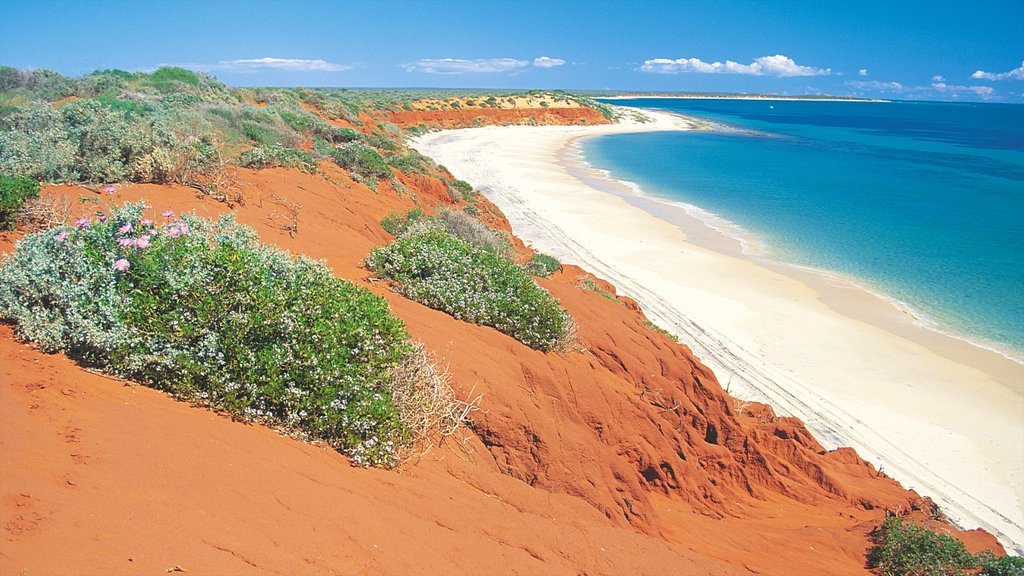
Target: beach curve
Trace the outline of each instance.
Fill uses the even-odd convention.
[[[728,249],[727,240],[684,211],[635,194],[623,185],[581,165],[569,148],[580,138],[626,132],[693,129],[697,122],[664,113],[648,112],[652,122],[627,121],[616,125],[585,127],[493,127],[437,132],[418,137],[411,145],[482,190],[507,216],[516,235],[568,263],[578,264],[614,283],[621,292],[637,300],[651,319],[677,334],[715,373],[735,397],[769,403],[779,412],[801,418],[826,447],[851,446],[887,474],[935,501],[960,526],[986,528],[1017,553],[1024,552],[1024,402],[1020,388],[1024,367],[994,353],[959,343],[917,324],[882,297],[809,271],[760,261]]]

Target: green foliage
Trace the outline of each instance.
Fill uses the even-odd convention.
[[[363,178],[376,179],[389,178],[393,175],[387,162],[376,150],[362,143],[354,143],[334,150],[331,154],[331,158],[340,166]]]
[[[976,567],[976,559],[966,550],[961,542],[952,536],[938,533],[902,519],[893,516],[885,519],[884,523],[873,535],[876,546],[868,553],[869,567],[876,569],[881,576],[956,576],[966,574],[968,570]]]
[[[680,343],[678,336],[653,323],[654,322],[646,321],[645,320],[644,325],[651,330],[664,335],[671,339],[677,343]]]
[[[19,177],[11,177],[0,175],[0,229],[13,229],[15,222],[15,215],[25,201],[31,198],[38,198],[40,189],[39,183],[29,178]]]
[[[583,277],[578,280],[577,287],[594,292],[606,299],[617,302],[618,301],[614,294],[603,288],[597,283],[595,279],[588,277]]]
[[[394,156],[388,159],[389,165],[407,174],[413,173],[422,174],[429,174],[429,168],[434,164],[430,159],[413,150],[409,150],[405,154]]]
[[[315,173],[317,165],[311,154],[300,150],[275,144],[259,146],[243,152],[238,159],[238,164],[243,167],[257,169],[272,167],[282,167],[297,168],[306,173]]]
[[[177,82],[196,87],[200,86],[201,82],[200,77],[194,72],[178,67],[165,66],[158,69],[149,75],[149,81],[155,85],[173,87],[170,83]]]
[[[396,213],[391,213],[381,220],[382,227],[393,236],[398,237],[404,234],[412,224],[423,219],[426,215],[421,208],[412,208],[403,215]]]
[[[454,180],[448,184],[449,195],[451,196],[453,202],[466,201],[475,201],[476,195],[472,185],[462,180]]]
[[[272,145],[277,144],[280,140],[279,135],[269,128],[252,122],[244,122],[242,126],[244,134],[248,139],[257,144],[266,145]]]
[[[561,263],[554,257],[536,251],[525,266],[525,270],[530,274],[534,276],[547,277],[556,271],[561,270]]]
[[[975,557],[981,569],[980,576],[1024,576],[1024,557],[1016,556],[1007,556],[997,557],[989,551],[983,551],[978,554]]]
[[[325,441],[366,465],[391,465],[408,435],[390,395],[391,376],[412,351],[402,322],[389,313],[385,300],[332,275],[325,265],[258,244],[255,233],[226,216],[213,223],[192,216],[155,225],[142,220],[143,205],[127,205],[105,221],[49,230],[24,238],[0,268],[0,319],[17,322],[16,333],[50,351],[63,351],[77,359],[185,398],[223,409],[239,417],[281,425]]]
[[[402,294],[427,306],[444,311],[459,319],[493,327],[535,349],[546,351],[564,347],[571,337],[572,319],[547,292],[538,286],[522,269],[492,253],[467,243],[442,230],[431,230],[423,233],[404,237],[385,247],[374,250],[367,259],[368,268],[395,282]]]
[[[123,99],[107,96],[100,96],[94,99],[112,110],[132,114],[141,115],[146,112],[146,107],[142,104],[133,100]]]
[[[201,172],[213,161],[215,151],[209,138],[210,131],[202,118],[187,110],[165,109],[142,116],[111,108],[94,100],[80,100],[55,109],[45,103],[32,103],[0,121],[0,172],[51,182],[112,182],[121,181],[164,182],[179,180],[192,171]]]

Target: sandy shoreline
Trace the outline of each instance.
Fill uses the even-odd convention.
[[[578,138],[612,133],[689,128],[686,119],[655,113],[656,123],[584,127],[491,127],[427,134],[412,145],[449,168],[455,175],[477,186],[504,211],[518,236],[566,262],[578,264],[611,281],[623,293],[638,300],[651,319],[680,336],[737,397],[769,402],[780,412],[801,417],[827,447],[848,445],[905,485],[935,499],[961,526],[986,528],[1019,553],[1024,550],[1024,400],[1021,390],[1024,368],[1011,360],[917,325],[887,301],[868,292],[806,270],[763,262],[740,254],[738,242],[720,234],[675,205],[633,194],[628,187],[584,166],[571,147]]]

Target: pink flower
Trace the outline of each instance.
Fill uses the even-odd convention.
[[[114,264],[114,268],[118,271],[123,272],[130,268],[130,262],[122,257],[121,259],[116,260]]]
[[[174,217],[174,212],[171,210],[167,210],[162,213],[162,216],[169,219]]]
[[[145,227],[146,226],[152,226],[153,222],[152,220],[148,219],[144,219],[140,221],[140,225]]]
[[[151,246],[150,236],[144,235],[134,240],[134,245],[138,248],[143,249],[147,248]]]
[[[121,248],[126,248],[130,247],[134,245],[134,240],[129,238],[123,238],[121,239],[118,242]]]
[[[157,230],[154,228],[150,228],[149,230],[149,234],[151,235],[155,235],[157,234]]]
[[[75,221],[75,225],[79,228],[84,228],[88,227],[91,223],[89,219],[85,217],[81,217],[83,218],[79,218]]]
[[[176,226],[172,226],[167,229],[166,233],[169,237],[174,238],[178,238],[181,234],[181,230]]]
[[[103,214],[99,214],[98,216],[98,220],[101,222],[105,222],[107,220],[107,216]]]
[[[111,195],[116,194],[117,190],[114,186],[110,185],[103,187],[103,191]]]
[[[124,224],[124,225],[118,228],[118,233],[123,234],[127,234],[132,232],[134,227],[130,224]]]
[[[187,223],[183,221],[178,221],[176,224],[182,235],[187,235],[191,232]]]
[[[58,241],[64,241],[68,236],[68,231],[64,230],[62,230],[54,236],[54,239]]]

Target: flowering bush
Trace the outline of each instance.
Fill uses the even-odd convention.
[[[322,264],[258,244],[254,232],[227,215],[216,222],[165,212],[159,225],[143,218],[143,204],[130,204],[99,220],[80,219],[74,227],[59,227],[25,237],[0,268],[0,319],[16,321],[18,334],[49,351],[63,351],[84,362],[186,398],[221,408],[245,419],[272,422],[328,442],[362,464],[391,465],[409,436],[391,396],[391,376],[414,352],[401,321],[389,313],[385,300],[334,276]]]
[[[546,291],[539,287],[523,269],[503,259],[499,255],[461,240],[440,229],[433,229],[422,233],[403,237],[388,246],[374,250],[367,259],[367,266],[379,274],[396,282],[399,291],[407,297],[466,321],[492,326],[531,347],[544,351],[560,348],[567,344],[572,330],[572,319]]]

